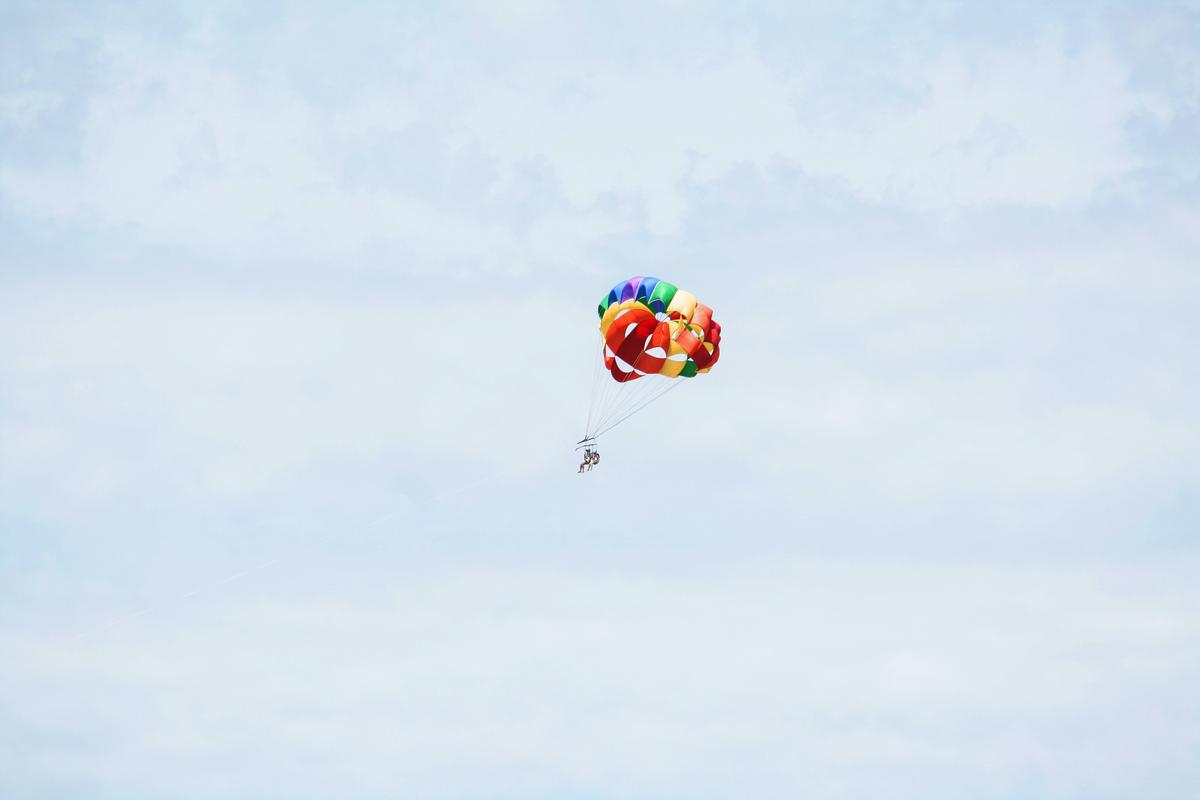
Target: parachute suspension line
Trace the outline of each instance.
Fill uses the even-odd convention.
[[[664,390],[646,399],[641,403],[633,407],[625,414],[614,419],[599,429],[596,435],[598,437],[609,432],[669,392],[679,384],[672,384]]]
[[[597,374],[599,383],[598,390],[595,394],[595,407],[594,412],[590,417],[586,433],[590,437],[594,437],[596,429],[600,426],[614,404],[619,402],[624,385],[612,379],[605,361],[608,353],[607,345],[601,333],[599,353],[595,353]]]
[[[594,435],[598,436],[601,429],[610,430],[617,422],[622,421],[660,397],[684,379],[677,378],[665,381],[666,387],[658,384],[663,380],[651,375],[645,376],[621,383],[615,382],[617,386],[617,393],[611,407],[606,404],[600,417],[596,422]],[[635,371],[641,361],[648,354],[641,352],[631,367]]]
[[[675,379],[669,383],[666,388],[656,392],[639,404],[630,409],[628,412],[614,420],[598,430],[595,435],[598,436],[614,428],[631,417],[639,411],[678,387],[684,384],[687,379]]]
[[[618,396],[623,385],[611,379],[605,364],[606,347],[602,338],[600,352],[596,353],[599,385],[596,395],[595,410],[589,422],[586,434],[592,438]]]
[[[622,401],[624,392],[628,389],[627,385],[612,379],[605,361],[608,352],[606,344],[601,336],[600,352],[595,354],[597,358],[596,364],[598,371],[600,385],[596,398],[595,410],[587,429],[587,436],[594,436],[596,431],[603,423],[605,418],[609,416],[614,406]]]
[[[622,385],[620,396],[606,409],[604,414],[596,423],[597,429],[604,427],[610,421],[621,416],[631,408],[640,404],[648,397],[660,389],[657,384],[666,381],[658,381],[643,377],[627,383],[633,385]]]
[[[604,341],[602,333],[599,337],[600,347],[600,354],[596,353],[593,345],[592,352],[594,364],[593,376],[588,413],[587,423],[585,429],[585,436],[590,436],[593,432],[592,424],[593,418],[596,413],[601,379],[605,372],[603,355]]]
[[[617,424],[648,405],[685,380],[681,378],[663,379],[653,374],[649,374],[624,382],[613,381],[609,391],[601,405],[594,426],[590,427],[588,433],[598,436],[601,429],[609,430]],[[641,351],[631,366],[631,370],[638,370],[642,358],[649,357],[649,352]],[[603,349],[605,356],[608,351]]]
[[[614,380],[610,383],[594,427],[598,429],[630,406],[635,404],[645,397],[648,392],[652,392],[655,387],[651,386],[648,391],[645,383],[638,383],[645,380],[645,376],[629,381],[619,382]],[[640,360],[646,356],[644,352],[639,354],[630,370],[637,370]],[[595,433],[589,429],[589,434]],[[606,349],[603,355],[607,355]]]
[[[599,334],[599,350],[593,354],[596,360],[597,378],[599,391],[596,400],[595,413],[588,431],[589,435],[594,434],[596,428],[601,417],[605,414],[606,410],[620,387],[611,380],[605,361],[607,346],[603,334]]]
[[[665,392],[666,387],[660,387],[660,383],[665,382],[672,385],[678,379],[670,380],[660,378],[654,375],[646,375],[620,385],[623,387],[623,393],[609,410],[604,419],[599,421],[597,427],[604,427],[609,422],[622,416],[631,409],[635,407],[643,407],[644,401],[651,400],[659,394]],[[642,358],[647,357],[647,352],[641,352],[632,366],[636,371]]]

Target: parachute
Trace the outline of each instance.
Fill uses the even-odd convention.
[[[698,301],[695,295],[659,278],[636,276],[619,283],[601,299],[598,308],[600,340],[595,355],[595,373],[585,436],[579,443],[582,448],[594,443],[596,439],[664,395],[698,375],[708,373],[717,362],[720,354],[721,326],[713,320],[713,310]]]

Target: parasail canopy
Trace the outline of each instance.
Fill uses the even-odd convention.
[[[596,357],[597,371],[584,441],[591,441],[685,381],[710,371],[720,357],[721,326],[714,321],[712,308],[698,301],[693,294],[656,277],[636,276],[615,285],[598,305],[600,344]]]

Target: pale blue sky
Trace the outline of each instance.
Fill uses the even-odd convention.
[[[1195,798],[1200,788],[1200,314],[1200,8],[1194,3],[894,3],[573,5],[501,4],[219,4],[148,7],[6,3],[0,6],[0,797],[29,798]],[[663,275],[713,305],[725,334],[719,367],[610,434],[600,470],[580,479],[571,448],[586,420],[595,304],[610,285],[633,274]]]

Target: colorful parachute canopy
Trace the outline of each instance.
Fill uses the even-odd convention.
[[[585,435],[581,443],[586,445],[670,391],[689,382],[676,380],[708,372],[720,356],[721,326],[714,321],[712,309],[698,302],[694,295],[658,278],[637,276],[619,283],[602,299],[598,307],[600,343]]]
[[[637,276],[617,284],[602,300],[598,308],[601,335],[604,341],[603,362],[614,380],[623,384],[651,374],[669,378],[689,377],[708,372],[719,359],[721,326],[712,319],[712,308],[698,302],[694,295],[658,278]]]

